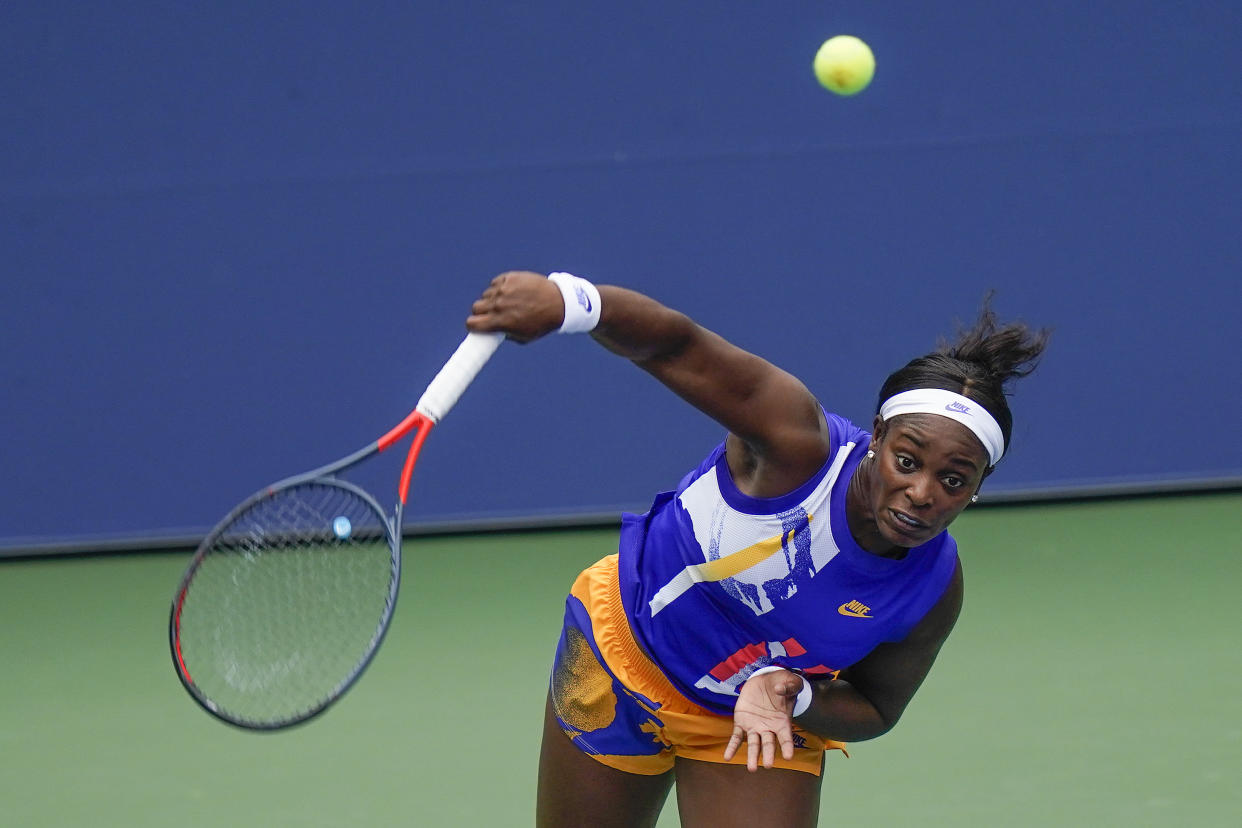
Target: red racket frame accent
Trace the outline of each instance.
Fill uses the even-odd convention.
[[[377,450],[381,452],[395,444],[410,431],[416,428],[414,436],[403,467],[398,488],[399,500],[402,507],[406,504],[413,470],[424,443],[435,424],[432,420],[418,411],[414,411],[401,422],[378,440],[376,446]]]
[[[186,678],[192,682],[193,680],[184,661],[181,649],[181,641],[180,626],[182,609],[187,592],[183,588],[178,594],[173,620],[174,633],[173,642],[175,655],[181,672]]]

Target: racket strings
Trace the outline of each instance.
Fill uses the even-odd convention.
[[[387,520],[366,497],[340,486],[313,481],[282,489],[255,503],[224,528],[204,557],[186,593],[180,616],[180,651],[191,680],[210,703],[231,717],[245,722],[275,724],[305,717],[336,697],[363,666],[377,643],[391,609],[395,574]]]

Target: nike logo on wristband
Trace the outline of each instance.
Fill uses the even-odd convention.
[[[589,314],[592,310],[592,303],[589,296],[584,289],[578,286],[575,286],[575,292],[579,305]]]

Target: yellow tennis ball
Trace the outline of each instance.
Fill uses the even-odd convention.
[[[818,81],[827,89],[839,95],[847,96],[856,94],[866,88],[872,79],[875,67],[874,55],[868,45],[857,37],[846,35],[837,35],[825,41],[816,53],[813,63],[813,70]]]

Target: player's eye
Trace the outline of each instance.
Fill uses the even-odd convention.
[[[952,490],[956,490],[965,485],[965,481],[957,477],[950,476],[943,479],[943,481],[946,487]]]
[[[903,470],[913,470],[915,467],[915,461],[909,456],[899,454],[895,456],[898,467]]]

